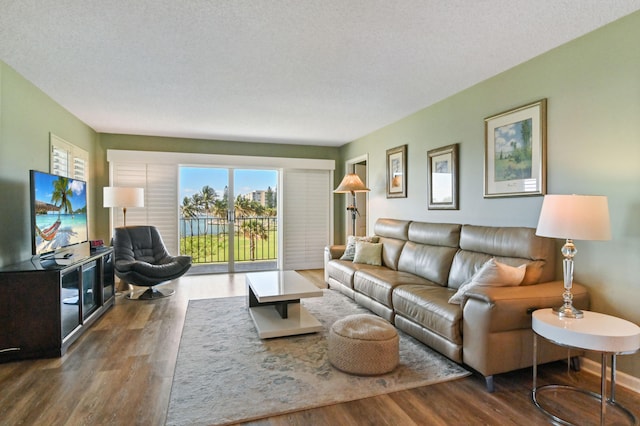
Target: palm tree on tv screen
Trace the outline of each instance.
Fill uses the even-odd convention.
[[[72,204],[71,205],[72,190],[69,185],[69,179],[65,177],[59,177],[54,183],[54,188],[51,199],[52,203],[57,206],[58,201],[60,203],[58,213],[58,219],[60,219],[60,214],[63,209],[66,214],[73,211]]]

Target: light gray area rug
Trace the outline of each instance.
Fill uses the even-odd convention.
[[[166,425],[206,425],[231,423],[245,421],[408,389],[467,376],[469,372],[400,331],[400,364],[393,372],[375,377],[366,377],[347,374],[336,369],[328,362],[327,347],[327,334],[333,322],[350,314],[371,313],[336,291],[324,289],[324,297],[303,299],[302,304],[324,325],[324,331],[313,334],[263,340],[259,339],[243,297],[195,300],[189,302],[175,370]]]

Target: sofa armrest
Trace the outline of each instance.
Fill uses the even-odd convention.
[[[469,292],[463,308],[463,362],[486,377],[532,365],[533,332],[531,328],[532,312],[537,309],[561,306],[563,302],[562,295],[564,288],[562,280],[526,286],[508,287],[478,287]],[[541,341],[539,362],[543,363],[559,359],[566,355],[565,349]],[[574,305],[580,309],[588,309],[590,300],[587,290],[584,286],[575,283],[572,289]]]
[[[560,306],[563,302],[562,294],[565,288],[562,281],[549,282],[525,286],[503,287],[475,287],[467,293],[468,298],[465,303],[464,310],[465,321],[472,323],[477,320],[489,326],[488,332],[500,331],[531,327],[531,313],[537,309]],[[590,305],[589,293],[583,285],[574,282],[572,290],[574,305],[580,309],[588,309]],[[490,317],[480,321],[479,315],[486,315]],[[470,305],[471,305],[476,305],[472,310]]]
[[[324,250],[324,275],[325,283],[329,284],[329,280],[327,266],[328,262],[333,259],[339,259],[343,255],[347,245],[332,245],[330,246],[326,246]]]
[[[466,295],[468,297],[467,302],[472,299],[492,305],[518,306],[522,308],[529,314],[537,309],[554,307],[562,304],[562,294],[564,291],[564,283],[561,281],[551,281],[549,282],[524,286],[504,287],[484,287],[478,286],[469,290]],[[571,291],[574,297],[573,303],[580,309],[589,309],[589,294],[584,286],[575,282]]]
[[[332,245],[330,246],[326,246],[325,249],[325,255],[327,258],[327,260],[336,259],[338,259],[343,255],[346,248],[346,245]]]

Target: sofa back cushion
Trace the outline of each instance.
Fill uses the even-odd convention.
[[[403,249],[398,262],[398,270],[411,273],[443,286],[447,286],[448,278],[453,259],[457,251],[459,242],[461,225],[418,222],[412,222],[409,227],[408,235],[409,239]]]
[[[432,223],[422,222],[411,222],[408,231],[408,239],[416,243],[423,244],[456,248],[459,246],[462,225],[458,224]]]
[[[460,249],[455,255],[448,280],[448,287],[457,288],[470,279],[483,264],[493,257],[499,262],[514,266],[527,265],[525,275],[521,285],[528,285],[555,279],[555,245],[552,239],[535,236],[535,229],[523,227],[498,227],[463,225],[460,236]]]
[[[383,244],[382,249],[382,265],[394,270],[398,270],[398,260],[405,244],[408,238],[408,230],[411,222],[403,220],[381,218],[377,220],[374,226],[374,234],[379,237],[379,242]]]

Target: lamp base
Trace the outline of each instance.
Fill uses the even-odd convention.
[[[562,253],[564,257],[563,262],[563,270],[564,286],[563,299],[564,303],[560,307],[552,309],[561,318],[568,318],[579,319],[584,317],[583,313],[572,305],[572,301],[573,297],[571,293],[573,278],[574,264],[573,259],[577,252],[572,239],[567,239],[565,244],[562,248]]]
[[[571,305],[563,305],[559,307],[553,308],[553,312],[554,312],[561,318],[569,318],[580,319],[584,317],[584,315],[582,311],[578,309]]]

